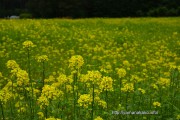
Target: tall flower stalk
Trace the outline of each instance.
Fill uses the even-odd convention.
[[[23,48],[27,51],[27,55],[28,67],[28,71],[30,83],[31,91],[31,98],[30,103],[31,115],[31,119],[35,118],[34,117],[34,107],[33,109],[34,105],[34,100],[33,99],[34,95],[32,94],[34,94],[33,87],[33,82],[31,76],[31,60],[30,56],[31,58],[30,53],[31,48],[35,47],[35,45],[30,41],[26,41],[24,42],[23,43]]]

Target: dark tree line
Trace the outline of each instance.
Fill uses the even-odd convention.
[[[31,15],[35,18],[45,18],[64,17],[78,18],[89,17],[129,17],[150,16],[180,16],[180,0],[0,0],[0,17],[6,17],[12,15],[30,14]]]

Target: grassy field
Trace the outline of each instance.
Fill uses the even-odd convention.
[[[180,17],[175,18],[132,18],[110,19],[103,19],[99,18],[93,19],[51,19],[47,20],[43,19],[33,20],[0,20],[0,120],[65,120],[176,120],[180,120],[180,22]]]

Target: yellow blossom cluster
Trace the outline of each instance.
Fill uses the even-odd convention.
[[[121,88],[121,91],[126,92],[134,92],[134,87],[133,83],[127,83],[123,85],[123,88]]]
[[[84,60],[82,56],[80,55],[76,55],[72,56],[69,60],[69,68],[74,69],[76,70],[81,68],[84,63]]]
[[[6,102],[11,99],[13,97],[11,92],[10,92],[8,87],[4,87],[4,88],[0,90],[0,101],[4,103],[8,103]]]
[[[48,61],[49,60],[47,55],[42,55],[37,57],[37,61],[40,62]]]
[[[62,119],[51,117],[49,118],[44,119],[46,120],[60,120]]]
[[[49,99],[55,100],[59,97],[63,95],[63,92],[59,90],[55,87],[51,85],[52,86],[48,85],[45,85],[42,90],[42,94],[41,95],[45,96]]]
[[[61,85],[65,84],[63,83],[68,83],[69,81],[68,77],[64,74],[60,73],[58,77],[57,78],[58,83]]]
[[[104,119],[99,116],[94,119],[95,120],[102,120]]]
[[[38,99],[38,102],[40,105],[41,110],[44,106],[48,106],[49,104],[49,100],[55,100],[62,96],[63,94],[64,93],[60,90],[59,90],[55,87],[51,85],[46,85],[42,88],[42,92],[41,95]]]
[[[138,92],[139,91],[143,94],[145,94],[146,93],[144,89],[140,88],[138,88]]]
[[[15,60],[8,60],[7,64],[6,62],[7,68],[11,69],[15,69],[19,68],[19,66],[16,62]]]
[[[170,84],[170,79],[167,78],[163,78],[161,76],[157,82],[157,84],[158,84],[163,87],[168,87]]]
[[[28,48],[29,49],[31,47],[35,47],[35,46],[32,41],[28,41],[30,40],[23,42],[23,48]]]
[[[16,81],[18,86],[19,86],[26,85],[24,86],[28,85],[29,81],[29,77],[27,72],[24,70],[22,70],[16,62],[17,61],[11,60],[9,60],[6,65],[7,65],[7,67],[11,69],[12,76],[13,75],[18,79]]]
[[[39,112],[37,113],[39,117],[39,119],[43,119],[44,117],[44,113],[43,112]]]
[[[129,61],[125,60],[124,59],[123,64],[124,66],[129,67],[130,67],[130,65]]]
[[[120,78],[122,78],[126,76],[126,70],[123,68],[119,68],[121,69],[117,68],[117,74],[118,74]]]
[[[99,84],[100,81],[102,76],[100,72],[98,71],[88,71],[88,74],[87,72],[86,77],[87,81],[92,82],[94,84]]]
[[[153,102],[153,106],[156,108],[157,107],[161,107],[161,103],[160,103],[156,101],[157,102]]]
[[[102,78],[99,86],[100,89],[106,91],[112,91],[113,89],[113,79],[110,77],[105,76],[105,77]]]
[[[89,94],[84,94],[80,96],[78,100],[79,107],[80,106],[81,106],[85,108],[88,108],[89,105],[91,105],[92,101],[93,100],[91,95]]]
[[[17,85],[21,86],[24,85],[28,85],[29,81],[29,77],[27,72],[24,70],[19,69],[17,73],[16,72],[17,81]]]

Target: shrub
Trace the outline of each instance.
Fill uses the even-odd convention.
[[[21,16],[20,17],[21,19],[32,18],[32,14],[30,13],[23,13],[19,15]]]

